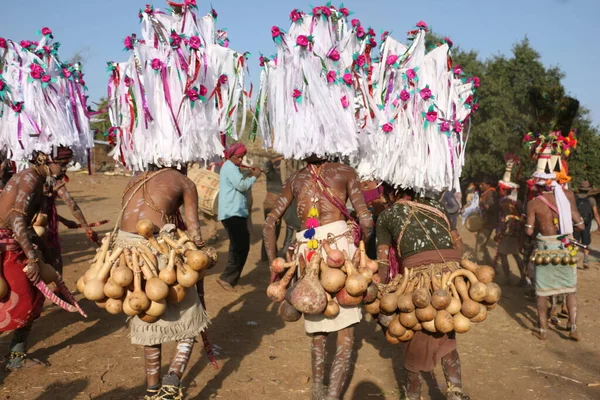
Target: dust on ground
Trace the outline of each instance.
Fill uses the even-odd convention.
[[[223,291],[214,281],[226,263],[228,240],[218,243],[219,265],[210,272],[205,281],[207,307],[212,319],[208,334],[218,351],[219,371],[208,363],[201,343],[197,344],[183,380],[187,399],[309,399],[311,386],[309,339],[304,332],[302,321],[285,324],[277,314],[277,309],[264,294],[269,280],[268,265],[260,260],[262,209],[265,188],[264,179],[254,186],[252,248],[240,285],[234,293]],[[547,342],[540,342],[530,334],[536,318],[534,304],[524,298],[525,289],[504,286],[500,306],[490,313],[487,320],[458,338],[465,390],[474,400],[539,399],[600,399],[600,387],[587,387],[589,383],[600,383],[600,323],[597,312],[600,300],[598,265],[579,273],[579,327],[582,341],[578,343],[569,341],[565,331],[550,330]],[[145,388],[142,347],[130,345],[125,315],[112,316],[84,299],[81,304],[88,315],[87,319],[47,304],[41,317],[36,321],[29,345],[31,357],[50,362],[50,368],[33,368],[12,373],[0,372],[0,399],[55,399],[136,399],[143,395]],[[397,399],[402,378],[402,347],[388,344],[376,324],[368,317],[357,326],[352,378],[343,399]],[[102,226],[99,232],[104,233],[112,228],[120,209],[121,194],[128,177],[73,175],[68,187],[90,222],[110,218],[111,224]],[[65,281],[74,290],[77,278],[84,273],[95,250],[82,231],[62,230],[61,235],[64,249]],[[445,399],[438,388],[445,385],[440,367],[426,377],[423,399]],[[166,369],[174,347],[166,344],[163,354],[163,365]],[[2,334],[0,346],[7,351],[10,334]],[[465,241],[472,249],[475,237],[464,230]],[[60,215],[71,218],[64,206],[59,206]],[[336,350],[329,346],[329,360]],[[221,225],[220,237],[227,238]],[[504,284],[504,278],[500,272],[499,283]],[[600,244],[600,235],[594,240]]]

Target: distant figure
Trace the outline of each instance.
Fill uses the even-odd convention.
[[[594,197],[589,195],[589,193],[592,188],[589,181],[584,181],[579,187],[576,199],[577,208],[584,221],[585,225],[584,230],[574,232],[574,236],[577,241],[587,246],[591,245],[591,229],[593,220],[595,220],[600,227],[600,216],[598,210],[597,203]],[[590,251],[589,248],[584,250],[584,254],[583,269],[589,269],[590,259]]]
[[[260,175],[260,170],[256,168],[250,168],[252,176],[245,178],[240,171],[240,166],[247,151],[246,147],[240,143],[236,143],[225,151],[226,162],[222,166],[220,174],[218,217],[227,231],[230,241],[228,262],[221,276],[217,279],[217,283],[225,290],[232,290],[239,280],[250,249],[250,233],[248,227],[248,218],[249,214],[247,193]]]
[[[453,190],[446,190],[443,194],[441,198],[441,203],[444,207],[448,215],[450,223],[452,230],[456,230],[457,224],[457,220],[459,212],[461,207],[460,203],[456,199],[456,190],[452,189]]]
[[[479,185],[481,193],[479,205],[482,213],[483,221],[483,227],[477,232],[476,239],[476,255],[478,263],[485,265],[492,265],[493,261],[487,248],[487,244],[491,237],[492,233],[496,227],[498,219],[499,205],[497,190],[492,185],[492,179],[486,178]]]

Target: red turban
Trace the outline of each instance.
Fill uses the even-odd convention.
[[[236,143],[224,150],[224,155],[226,159],[228,159],[235,155],[243,155],[247,153],[247,149],[244,144],[240,143]]]

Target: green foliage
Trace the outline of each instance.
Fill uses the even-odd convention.
[[[105,141],[107,140],[104,134],[106,134],[111,125],[107,111],[104,112],[92,118],[92,121],[90,125],[91,128],[94,133],[94,140],[100,140]],[[96,105],[96,110],[107,110],[108,103],[108,100],[103,96]]]

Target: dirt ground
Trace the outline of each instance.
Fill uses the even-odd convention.
[[[268,266],[260,261],[260,241],[263,218],[261,206],[265,191],[264,181],[259,181],[254,190],[254,225],[251,253],[239,287],[232,293],[224,291],[214,282],[226,262],[228,240],[223,240],[218,246],[220,264],[211,271],[205,282],[207,307],[212,320],[208,333],[218,351],[219,371],[209,364],[201,344],[197,345],[183,381],[188,399],[310,399],[310,371],[309,338],[305,335],[302,322],[284,323],[264,293],[268,282]],[[564,330],[551,330],[547,342],[541,343],[530,334],[535,318],[534,304],[524,298],[525,289],[504,286],[501,305],[490,314],[487,320],[459,338],[465,391],[475,400],[538,399],[600,399],[600,386],[588,387],[590,383],[600,383],[600,322],[597,311],[600,301],[598,266],[593,266],[589,271],[580,271],[579,325],[582,341],[578,343],[567,340]],[[35,324],[30,343],[30,356],[49,362],[50,368],[34,368],[13,373],[0,372],[0,399],[136,399],[144,393],[144,375],[142,349],[129,343],[124,316],[112,316],[83,299],[82,306],[88,314],[87,320],[76,314],[70,314],[47,304],[42,316]],[[397,399],[402,378],[402,347],[387,344],[380,329],[367,317],[357,328],[352,378],[344,398],[356,400],[382,398]],[[68,186],[90,222],[110,218],[111,223],[102,227],[100,233],[110,230],[118,214],[122,190],[128,179],[124,177],[73,175]],[[65,265],[65,282],[74,290],[76,280],[86,269],[94,250],[82,231],[62,231]],[[423,390],[423,399],[444,399],[437,385],[445,385],[439,366]],[[0,335],[0,345],[5,352],[11,336]],[[173,346],[165,346],[163,365],[167,365]],[[468,245],[473,246],[474,235],[463,232]],[[62,215],[70,216],[62,205],[59,210]],[[221,226],[220,236],[227,238]],[[600,236],[595,236],[596,244],[600,243]],[[329,356],[335,349],[330,346]]]

